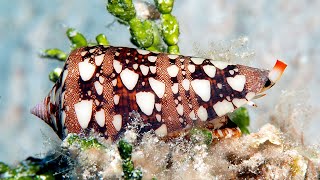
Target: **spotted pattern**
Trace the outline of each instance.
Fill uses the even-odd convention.
[[[47,107],[47,111],[42,113],[41,117],[63,138],[69,133],[77,133],[94,129],[104,135],[106,138],[117,139],[131,121],[130,115],[132,111],[139,112],[145,124],[141,130],[142,133],[153,129],[158,136],[163,137],[184,129],[188,129],[198,122],[205,123],[211,123],[237,108],[247,103],[260,92],[268,78],[269,71],[202,58],[151,52],[144,50],[139,50],[131,48],[102,46],[80,48],[72,52],[67,60],[60,79],[55,85],[48,97],[44,101]],[[218,135],[222,133],[217,131]]]

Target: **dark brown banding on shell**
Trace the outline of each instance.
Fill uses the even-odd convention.
[[[189,116],[191,109],[189,106],[189,99],[190,99],[186,94],[186,90],[183,88],[182,83],[185,78],[183,74],[182,75],[182,71],[185,71],[187,66],[188,60],[185,60],[184,57],[180,57],[176,60],[175,64],[179,67],[179,71],[177,75],[178,87],[178,96],[182,97],[181,98],[181,102],[178,102],[182,104],[183,108],[183,114],[182,119],[183,117],[184,122],[183,126],[185,127],[187,126],[191,127],[193,123],[193,121]],[[181,60],[181,59],[184,59],[182,63]],[[184,68],[182,70],[182,64]]]
[[[76,83],[79,81],[80,75],[78,66],[79,62],[82,62],[82,57],[80,54],[83,50],[85,48],[80,48],[76,50],[71,52],[67,61],[66,62],[66,66],[68,66],[69,71],[65,81],[65,90],[66,88],[65,97],[65,111],[66,115],[65,124],[66,129],[67,127],[68,133],[80,133],[82,129],[79,123],[75,112],[74,105],[79,102],[80,96],[81,91],[80,90],[79,83]]]
[[[167,127],[169,133],[177,130],[178,129],[182,129],[182,127],[179,121],[179,116],[176,110],[176,106],[174,101],[174,97],[173,93],[171,89],[172,85],[171,77],[169,75],[167,71],[167,69],[170,65],[169,58],[168,56],[164,54],[160,54],[156,62],[157,72],[157,79],[165,84],[165,91],[164,95],[161,100],[162,110],[162,118]]]
[[[106,129],[108,137],[114,138],[117,134],[117,131],[114,126],[112,122],[115,114],[115,107],[113,99],[114,97],[115,87],[113,87],[112,82],[116,77],[113,77],[114,69],[112,65],[114,58],[115,49],[111,47],[105,51],[104,61],[103,59],[102,68],[103,73],[102,74],[105,79],[104,78],[103,89],[103,98],[100,103],[104,103],[100,105],[102,109],[103,108],[105,112],[105,117]]]

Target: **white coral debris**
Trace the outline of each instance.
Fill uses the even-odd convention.
[[[266,124],[266,125],[262,127],[258,133],[252,133],[249,135],[245,137],[244,137],[250,146],[257,148],[260,145],[267,142],[268,141],[272,144],[277,145],[281,145],[282,143],[281,138],[280,134],[281,135],[280,131],[272,125],[270,124]]]
[[[195,144],[181,138],[166,142],[159,139],[151,133],[146,133],[139,141],[133,130],[129,130],[123,137],[133,145],[132,159],[135,167],[141,169],[143,174],[143,179],[215,179],[302,179],[312,179],[316,178],[319,171],[320,152],[310,147],[288,143],[280,130],[270,124],[266,124],[257,132],[243,137],[223,140],[210,145],[200,144]],[[121,159],[116,145],[106,144],[106,149],[92,148],[82,151],[74,151],[74,147],[70,146],[69,149],[73,149],[73,153],[77,154],[75,157],[77,164],[75,168],[75,174],[81,174],[80,179],[86,179],[96,177],[98,173],[100,178],[108,179],[113,178],[120,178],[122,174]]]

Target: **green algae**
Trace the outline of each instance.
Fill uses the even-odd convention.
[[[98,45],[106,45],[104,46],[109,45],[109,43],[105,35],[104,34],[100,34],[96,36],[96,40]]]
[[[134,168],[134,164],[131,158],[132,156],[132,151],[133,147],[131,144],[124,140],[120,140],[118,143],[118,150],[120,155],[122,159],[122,163],[123,175],[124,179],[134,179],[138,180],[142,179],[142,172],[140,169],[136,169]]]
[[[84,47],[88,45],[88,43],[86,39],[83,34],[82,34],[75,29],[73,28],[68,28],[66,32],[66,34],[69,39],[71,43],[71,47],[72,49],[76,49],[82,47]]]
[[[96,148],[100,149],[101,147],[103,150],[104,146],[100,143],[99,143],[97,139],[93,137],[89,136],[90,137],[80,137],[79,135],[75,134],[69,134],[66,139],[66,140],[69,144],[70,145],[74,145],[79,146],[81,150],[86,150],[92,148]]]
[[[190,130],[189,135],[192,142],[199,144],[206,144],[208,145],[212,143],[213,137],[211,131],[210,131],[206,129],[196,128],[194,128]]]
[[[50,72],[49,75],[49,80],[53,82],[53,83],[57,82],[59,78],[62,71],[62,69],[60,68],[56,68]]]
[[[171,13],[172,9],[173,9],[174,1],[175,0],[156,0],[154,1],[160,13],[165,14],[167,14]]]
[[[55,59],[61,61],[65,61],[67,59],[68,55],[64,52],[61,50],[57,48],[52,48],[54,49],[47,49],[41,53],[41,57],[46,58]]]
[[[106,8],[111,14],[118,18],[122,21],[127,22],[129,21],[136,16],[136,12],[134,6],[132,2],[132,0],[108,0],[108,2]]]
[[[248,111],[245,107],[241,107],[237,109],[233,112],[234,113],[229,114],[229,118],[238,126],[243,134],[249,134],[250,132],[248,128],[250,124],[250,119]]]

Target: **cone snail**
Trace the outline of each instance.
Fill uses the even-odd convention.
[[[216,129],[224,125],[216,122],[228,113],[243,105],[252,103],[252,99],[262,96],[262,92],[272,87],[281,76],[287,65],[278,60],[272,70],[263,70],[242,65],[234,64],[202,58],[153,52],[125,47],[99,46],[79,48],[70,53],[60,77],[44,101],[34,107],[31,112],[43,120],[52,127],[61,138],[66,137],[68,133],[78,133],[92,129],[100,133],[108,139],[115,140],[124,131],[126,126],[131,123],[129,117],[131,112],[136,111],[147,125],[141,130],[141,133],[152,130],[160,137],[164,137],[170,134],[184,130],[198,124],[214,123]]]

